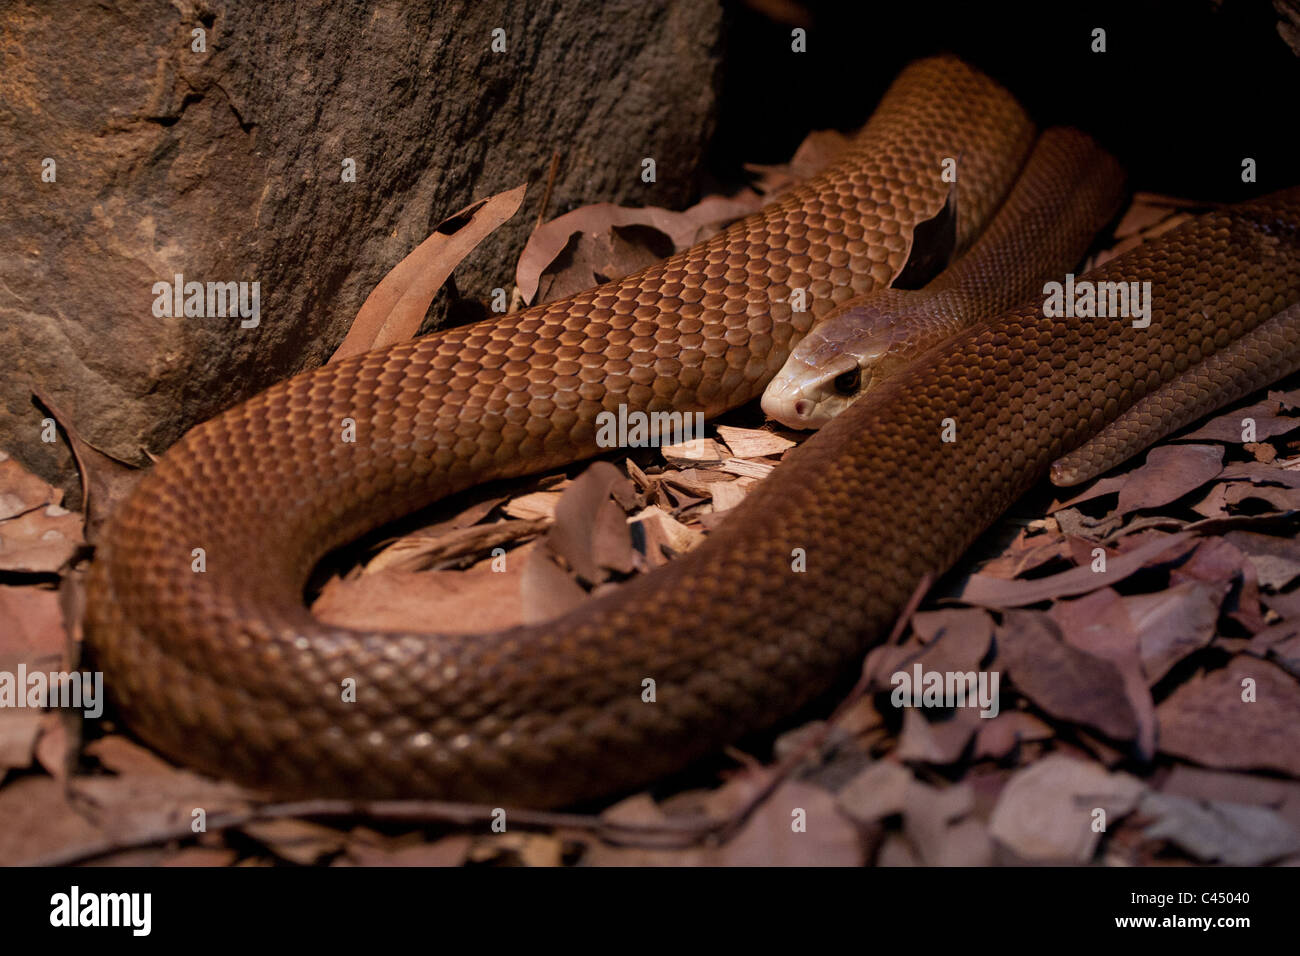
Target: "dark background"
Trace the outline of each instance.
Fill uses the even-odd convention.
[[[731,3],[719,125],[708,168],[721,178],[748,162],[779,163],[789,157],[807,131],[820,128],[854,129],[864,123],[887,84],[909,60],[942,51],[956,53],[1008,86],[1043,128],[1056,123],[1076,126],[1094,135],[1126,165],[1133,188],[1213,201],[1237,201],[1300,182],[1297,141],[1300,136],[1300,59],[1277,33],[1278,13],[1268,0],[1179,0],[1175,2],[1002,3],[848,2],[808,0],[797,7],[773,0]],[[795,24],[808,28],[808,53],[790,52],[790,31]],[[1242,158],[1257,160],[1257,183],[1241,182]],[[1091,53],[1093,28],[1106,29],[1106,53]]]

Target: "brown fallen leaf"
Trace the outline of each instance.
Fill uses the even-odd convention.
[[[1253,422],[1254,440],[1261,441],[1281,436],[1300,426],[1300,418],[1280,415],[1281,402],[1278,398],[1271,396],[1264,400],[1248,407],[1231,410],[1214,418],[1197,430],[1182,437],[1188,441],[1211,440],[1234,444],[1241,444],[1247,441],[1246,431]]]
[[[556,218],[534,230],[519,258],[516,270],[516,284],[524,301],[530,305],[544,300],[538,293],[543,274],[571,244],[575,236],[596,238],[595,246],[571,254],[580,262],[578,273],[568,285],[578,284],[576,291],[588,289],[609,278],[599,271],[614,253],[609,236],[616,230],[631,227],[648,227],[666,236],[667,242],[657,259],[689,247],[732,222],[761,208],[767,200],[752,191],[746,190],[733,197],[710,197],[684,211],[676,212],[654,207],[630,208],[603,202],[584,206]],[[549,294],[559,297],[567,286],[549,289]]]
[[[0,448],[0,522],[53,505],[61,505],[63,493],[24,468],[4,450]]]
[[[1114,662],[1081,650],[1066,643],[1052,618],[1040,612],[1013,610],[1007,612],[996,633],[997,655],[991,667],[1005,669],[1007,679],[1039,708],[1054,717],[1096,729],[1114,740],[1134,740],[1139,730],[1138,720],[1128,696],[1123,675]]]
[[[233,865],[238,858],[238,854],[235,850],[222,848],[193,846],[184,848],[162,859],[157,865],[164,867],[223,867]]]
[[[900,760],[910,763],[925,763],[942,766],[954,763],[959,759],[983,722],[977,706],[955,707],[950,715],[929,719],[921,709],[910,707],[904,709],[903,726],[894,755]]]
[[[873,763],[861,771],[839,790],[836,796],[837,805],[849,817],[862,823],[870,823],[902,812],[906,804],[906,796],[913,779],[911,771],[901,764],[890,760],[881,760]]]
[[[875,866],[882,868],[909,867],[918,867],[922,865],[918,853],[908,840],[900,833],[889,833],[882,842],[874,862]]]
[[[1288,470],[1284,468],[1255,462],[1237,462],[1227,465],[1219,477],[1223,481],[1247,480],[1255,484],[1274,485],[1293,488],[1300,488],[1300,470]]]
[[[1242,551],[1222,538],[1207,538],[1200,540],[1189,558],[1170,571],[1171,585],[1190,580],[1202,582],[1214,586],[1227,586],[1229,595],[1222,607],[1223,611],[1253,633],[1265,627],[1259,607],[1260,597],[1255,569]]]
[[[50,775],[60,780],[65,779],[69,771],[71,741],[68,729],[68,722],[59,712],[46,713],[42,721],[34,753],[39,765]]]
[[[415,335],[436,293],[463,258],[500,225],[512,217],[522,202],[527,186],[522,186],[471,204],[441,222],[429,237],[387,274],[369,295],[354,319],[346,336],[329,360],[333,362],[410,339]]]
[[[618,502],[626,502],[630,507],[635,501],[635,493],[630,481],[612,464],[601,461],[593,464],[582,472],[565,491],[556,506],[555,522],[548,532],[546,540],[550,551],[558,556],[589,586],[606,581],[611,571],[626,574],[635,569],[634,552],[625,511]]]
[[[1051,517],[1058,525],[1061,532],[1072,538],[1083,536],[1095,541],[1108,539],[1122,527],[1125,521],[1125,516],[1116,511],[1102,518],[1096,518],[1085,514],[1075,508],[1067,508],[1053,512]]]
[[[188,832],[199,817],[195,811],[202,811],[203,818],[209,821],[224,813],[247,813],[253,794],[237,785],[171,766],[157,759],[152,763],[140,762],[115,775],[103,774],[72,776],[67,784],[80,809],[111,840],[128,843],[184,828]],[[86,747],[87,754],[96,755],[103,753],[96,744]],[[119,744],[118,751],[123,754],[126,749]]]
[[[46,588],[0,586],[0,665],[1,679],[13,682],[9,689],[13,699],[0,699],[0,777],[9,770],[25,768],[31,765],[40,732],[47,714],[43,708],[26,706],[28,688],[18,683],[19,667],[25,668],[28,674],[38,672],[63,671],[67,669],[66,648],[62,615],[57,592]]]
[[[1119,490],[1117,510],[1123,514],[1164,505],[1179,499],[1217,476],[1222,471],[1223,447],[1210,445],[1177,444],[1156,446],[1149,451],[1145,464],[1126,474],[1124,484]]]
[[[1093,763],[1053,754],[1015,773],[1002,791],[990,820],[990,834],[1023,860],[1048,863],[1086,863],[1092,859],[1101,836],[1093,827],[1097,809],[1105,813],[1108,826],[1134,809],[1146,787],[1128,774],[1110,773]]]
[[[1137,740],[1140,756],[1146,760],[1154,756],[1155,721],[1154,707],[1141,661],[1139,633],[1130,618],[1124,601],[1114,589],[1104,588],[1074,600],[1057,602],[1047,613],[1056,622],[1066,643],[1114,663],[1124,679],[1125,690],[1139,725]]]
[[[656,567],[666,562],[664,548],[675,554],[684,553],[692,549],[703,540],[703,535],[676,520],[659,508],[648,507],[632,517],[630,521],[639,524],[645,545],[645,556],[651,567]]]
[[[987,654],[992,640],[994,623],[988,612],[978,608],[950,608],[934,611],[916,612],[911,619],[912,630],[927,649],[920,659],[923,669],[945,672],[975,670]]]
[[[1300,778],[1300,738],[1294,730],[1300,723],[1300,687],[1295,678],[1273,664],[1245,654],[1232,658],[1228,666],[1197,677],[1179,686],[1157,709],[1161,751],[1209,767],[1224,769],[1270,770]],[[1242,699],[1253,693],[1254,700]]]
[[[744,167],[746,171],[759,177],[754,187],[766,196],[771,197],[792,186],[819,173],[847,148],[852,138],[836,130],[816,130],[809,133],[788,163],[775,165],[746,163]]]
[[[1055,561],[1072,557],[1075,552],[1074,538],[1060,534],[1045,534],[1029,539],[1023,547],[1008,551],[979,565],[979,575],[992,578],[1012,579]],[[1078,539],[1089,547],[1096,547],[1094,542]]]
[[[1116,494],[1123,488],[1127,481],[1127,474],[1120,474],[1098,479],[1090,485],[1070,498],[1056,501],[1048,510],[1049,514],[1054,514],[1059,511],[1110,494]]]
[[[859,866],[863,863],[861,843],[855,826],[838,811],[835,797],[820,787],[798,781],[786,781],[753,814],[733,838],[707,855],[706,866]]]
[[[1190,654],[1208,645],[1215,635],[1220,603],[1229,585],[1214,586],[1198,581],[1183,581],[1157,593],[1124,597],[1128,617],[1138,635],[1142,667],[1149,686],[1154,686],[1180,661]]]
[[[838,811],[835,797],[820,787],[800,781],[785,781],[754,812],[740,830],[720,846],[691,846],[684,849],[667,850],[650,847],[614,846],[598,841],[590,842],[582,862],[597,866],[857,866],[862,864],[862,846],[856,827]],[[679,793],[660,806],[644,793],[624,800],[601,815],[604,819],[625,824],[662,824],[672,820],[724,820],[750,801],[767,780],[763,775],[741,774],[715,790]]]
[[[466,834],[454,834],[432,842],[388,848],[374,846],[354,840],[348,844],[347,856],[355,864],[361,866],[400,867],[457,867],[466,863],[475,838]]]
[[[522,622],[524,616],[520,582],[534,543],[527,543],[499,558],[488,558],[463,571],[433,571],[421,572],[385,571],[353,579],[330,579],[312,606],[312,613],[324,622],[335,626],[396,632],[478,633],[512,627]]]
[[[667,235],[649,226],[631,224],[624,226],[614,225],[595,233],[573,232],[539,277],[534,303],[542,303],[560,300],[625,276],[671,254],[673,245]],[[518,300],[524,301],[521,292]]]
[[[1285,622],[1272,628],[1281,638],[1269,646],[1267,652],[1269,658],[1294,676],[1300,677],[1300,621],[1292,623]],[[1264,636],[1264,632],[1255,635],[1255,639]],[[1252,646],[1252,653],[1257,653]]]
[[[1054,733],[1050,725],[1029,713],[1014,710],[1002,712],[990,720],[982,722],[979,728],[972,759],[990,758],[1000,760],[1006,757],[1022,742],[1048,740]]]
[[[1263,603],[1270,609],[1285,619],[1300,621],[1300,588],[1284,594],[1264,594],[1260,596]]]
[[[239,829],[245,834],[263,845],[278,857],[298,865],[313,865],[341,851],[347,838],[346,834],[336,829],[304,820],[287,818],[245,823]]]
[[[69,562],[84,542],[82,534],[84,521],[82,517],[53,503],[37,510],[30,511],[0,523],[0,571],[34,574],[54,574]]]
[[[0,828],[0,866],[32,865],[53,854],[74,854],[80,850],[92,850],[104,844],[105,834],[95,823],[73,808],[68,801],[63,782],[42,775],[27,775],[0,787],[0,819],[5,822]]]
[[[1255,569],[1258,583],[1263,586],[1276,590],[1283,590],[1300,575],[1300,543],[1294,539],[1243,531],[1231,531],[1224,535],[1224,539],[1245,554]],[[1296,501],[1300,505],[1300,496]]]
[[[478,837],[474,839],[467,855],[467,862],[475,864],[504,865],[520,865],[530,867],[557,867],[562,862],[564,847],[562,841],[555,835],[549,833],[508,832]]]
[[[1009,580],[977,574],[969,578],[960,595],[961,602],[992,608],[1017,607],[1084,593],[1103,587],[1112,586],[1149,565],[1168,559],[1175,550],[1188,547],[1189,535],[1180,533],[1159,536],[1107,561],[1105,571],[1093,571],[1091,565],[1079,567],[1057,574],[1031,580]]]
[[[1173,767],[1159,788],[1162,793],[1200,801],[1260,805],[1276,810],[1295,826],[1300,827],[1300,782],[1275,779],[1254,774],[1226,772],[1179,764]]]
[[[1214,801],[1199,801],[1163,793],[1147,792],[1139,803],[1138,814],[1152,821],[1143,830],[1144,838],[1168,840],[1196,859],[1208,863],[1221,863],[1232,866],[1259,866],[1300,851],[1300,832],[1275,811],[1263,807]]]
[[[1245,511],[1241,506],[1244,502],[1252,502],[1257,512],[1259,503],[1266,504],[1269,510],[1280,512],[1300,511],[1300,488],[1281,487],[1233,482],[1214,485],[1205,498],[1193,505],[1194,510],[1208,517],[1220,517]]]
[[[386,571],[413,572],[443,567],[469,558],[480,559],[497,547],[531,538],[546,531],[553,524],[547,518],[532,520],[505,520],[486,525],[475,525],[432,534],[420,532],[401,538],[383,550],[365,566],[365,575]]]
[[[537,624],[560,617],[589,600],[590,595],[558,562],[548,543],[544,541],[531,551],[524,565],[519,587],[523,624]]]
[[[976,820],[962,820],[974,809],[974,790],[967,784],[938,788],[913,780],[908,788],[903,816],[905,833],[916,850],[922,865],[937,866],[987,866],[993,863],[993,846],[984,823]]]

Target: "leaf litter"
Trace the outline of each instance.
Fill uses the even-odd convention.
[[[408,823],[364,824],[366,808],[258,816],[263,796],[171,766],[118,733],[110,720],[68,735],[68,721],[48,714],[0,733],[0,803],[12,823],[0,829],[0,861],[142,861],[167,865],[446,865],[693,864],[982,865],[992,863],[1282,863],[1300,860],[1300,642],[1300,506],[1300,377],[1186,429],[1061,501],[1022,501],[994,530],[1004,543],[940,582],[900,636],[866,655],[862,693],[835,713],[773,740],[771,755],[729,752],[711,783],[707,773],[678,793],[638,793],[594,817],[569,816],[498,835],[466,809]],[[751,408],[732,412],[687,446],[632,451],[451,502],[431,524],[379,543],[324,583],[312,607],[318,617],[343,625],[422,631],[432,619],[468,633],[554,617],[697,546],[805,436],[762,421]],[[540,227],[521,257],[517,279],[523,299],[552,297],[624,274],[710,234],[826,164],[844,141],[819,135],[786,167],[754,167],[755,188],[734,197],[712,197],[683,213],[587,206]],[[6,562],[0,614],[22,626],[0,629],[0,658],[10,661],[50,655],[62,626],[50,578],[76,564],[81,535],[55,493],[0,453],[0,559]],[[454,264],[517,206],[515,191],[462,210],[440,241],[423,245],[376,288],[349,338],[358,350],[411,335]],[[890,701],[894,675],[919,663],[923,671],[999,674],[998,713],[982,718],[971,708],[899,708]],[[1114,253],[1172,227],[1187,203],[1140,194],[1116,231]],[[184,825],[198,803],[238,820],[196,837]],[[726,823],[727,840],[700,843],[691,833],[715,833]],[[80,756],[80,770],[62,778],[68,758]]]

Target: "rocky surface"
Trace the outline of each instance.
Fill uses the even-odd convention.
[[[522,210],[468,258],[455,275],[456,295],[440,294],[431,319],[472,318],[496,287],[511,288],[513,260],[536,219],[552,154],[561,156],[548,216],[592,200],[680,207],[696,192],[696,171],[711,130],[718,78],[722,10],[712,3],[562,0],[525,4],[499,0],[413,4],[400,0],[326,5],[314,10],[288,0],[181,0],[84,4],[33,0],[10,7],[0,28],[0,311],[0,445],[41,474],[67,483],[72,472],[65,445],[41,442],[41,412],[30,403],[33,388],[47,394],[97,446],[121,458],[141,462],[144,449],[161,452],[190,425],[329,355],[372,286],[444,217],[475,199],[529,181],[532,185]],[[260,320],[255,327],[237,317],[160,316],[155,285],[181,273],[187,281],[260,283]],[[640,179],[645,156],[656,161],[657,183]],[[344,181],[348,159],[355,162],[355,182]]]

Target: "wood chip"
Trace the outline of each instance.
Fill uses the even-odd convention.
[[[382,551],[366,565],[365,573],[370,574],[392,570],[412,572],[441,567],[466,558],[482,556],[497,546],[531,537],[545,530],[553,524],[549,518],[539,518],[531,520],[506,520],[487,525],[477,525],[452,530],[431,536],[419,533],[402,538]]]
[[[663,562],[663,557],[657,545],[662,544],[679,554],[690,550],[703,540],[703,535],[680,522],[659,508],[648,507],[629,519],[629,523],[641,523],[647,542],[646,555],[653,566]]]
[[[795,442],[767,430],[741,428],[729,426],[718,426],[717,431],[735,457],[744,459],[779,455],[789,448],[794,446]]]
[[[543,518],[553,521],[555,517],[555,510],[562,496],[561,492],[545,491],[526,494],[512,500],[504,505],[504,511],[511,517],[528,520]]]
[[[709,487],[712,493],[713,509],[717,512],[725,511],[737,506],[745,499],[748,489],[739,481],[715,483]]]
[[[737,458],[729,458],[721,463],[719,470],[732,474],[760,479],[767,477],[775,468],[775,464],[754,460],[744,460]]]
[[[727,457],[726,449],[715,440],[707,438],[697,438],[689,441],[662,446],[660,450],[666,460],[675,463],[698,465],[711,465],[723,462]]]

